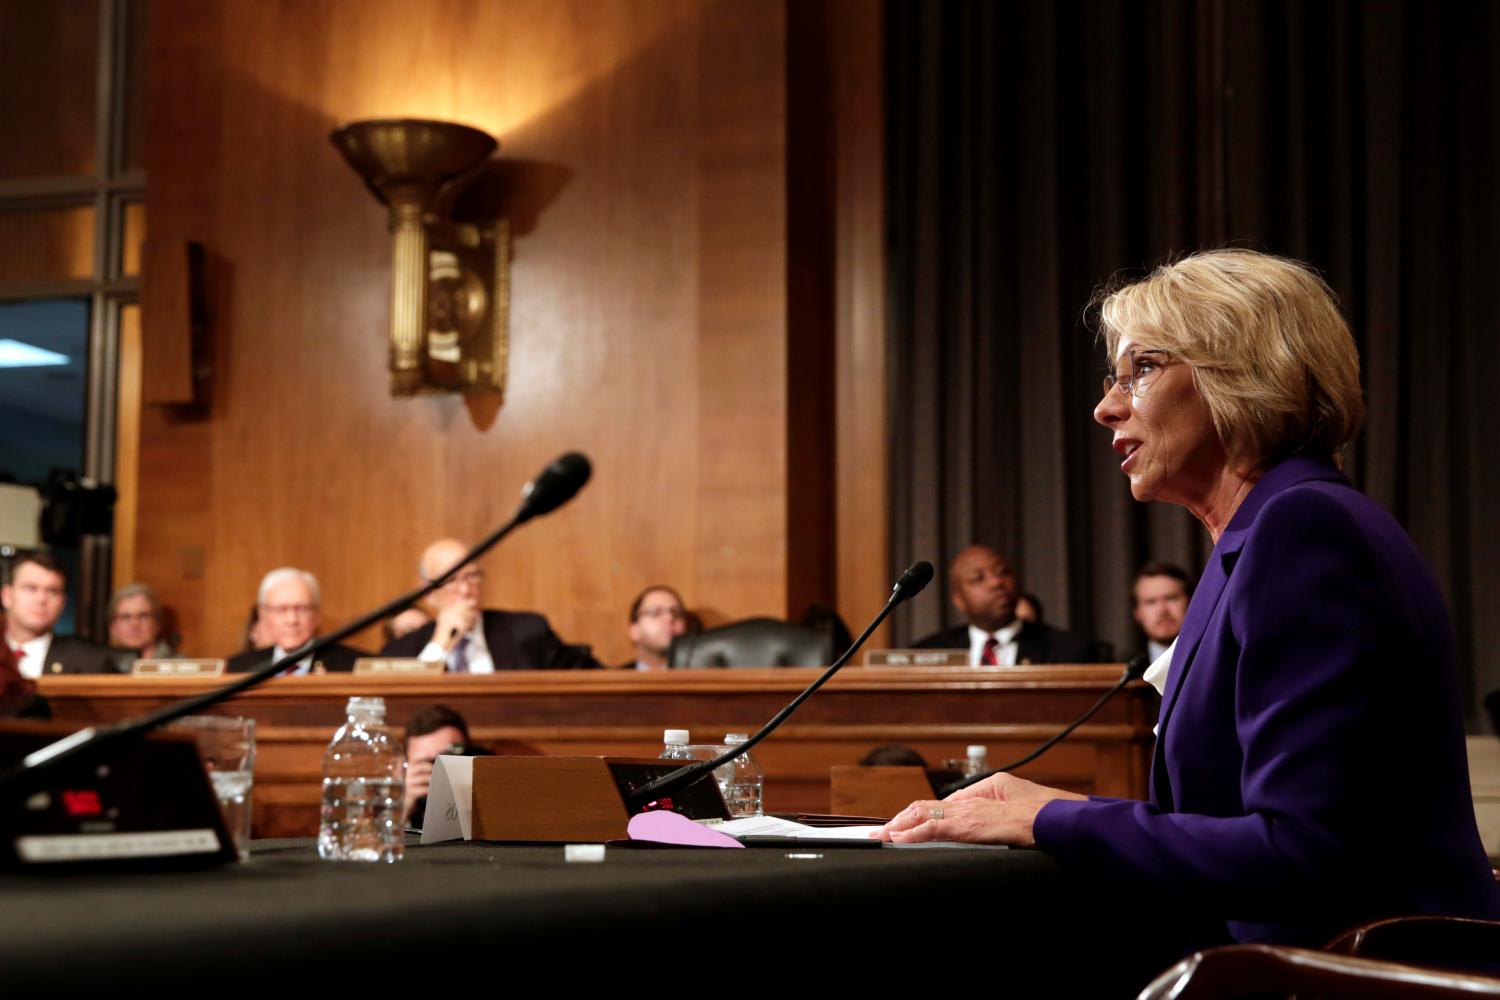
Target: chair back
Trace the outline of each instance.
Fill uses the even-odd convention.
[[[669,655],[670,666],[675,669],[743,667],[812,667],[829,665],[833,657],[833,640],[830,632],[769,618],[751,618],[704,631],[694,636],[681,636],[674,640]]]

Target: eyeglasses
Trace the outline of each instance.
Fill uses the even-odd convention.
[[[675,621],[681,621],[686,619],[686,614],[681,608],[669,607],[655,607],[653,608],[642,608],[637,615],[637,619],[656,619],[664,617],[668,617]]]
[[[1154,382],[1159,372],[1174,362],[1166,351],[1153,350],[1132,350],[1122,354],[1115,369],[1103,377],[1103,392],[1106,396],[1114,389],[1125,395],[1138,396]]]
[[[311,616],[317,611],[317,607],[310,604],[287,604],[285,605],[261,605],[260,609],[262,613],[268,616],[282,617],[301,616]]]
[[[457,589],[462,586],[479,587],[484,581],[484,570],[477,568],[471,568],[456,575],[445,582],[439,589]]]
[[[153,620],[155,616],[152,612],[147,611],[129,613],[125,612],[116,613],[111,620],[120,623],[144,623]]]

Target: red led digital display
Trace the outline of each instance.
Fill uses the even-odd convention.
[[[98,791],[91,789],[65,790],[62,793],[63,802],[66,813],[71,816],[96,816],[102,813],[102,804]]]

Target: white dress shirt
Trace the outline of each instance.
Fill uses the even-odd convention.
[[[483,617],[482,611],[475,625],[467,634],[468,641],[465,651],[465,660],[468,674],[491,674],[495,672],[494,663],[483,634]],[[430,662],[447,660],[447,652],[434,639],[426,644],[419,655],[419,659]],[[461,636],[454,644],[454,649],[463,640]]]
[[[36,680],[42,676],[45,663],[46,655],[49,650],[52,635],[48,633],[26,642],[21,645],[20,661],[18,665],[19,672],[23,678]]]
[[[311,667],[311,655],[304,657],[289,667],[284,668],[276,676],[299,675],[306,675],[310,673]],[[284,650],[278,645],[273,645],[271,653],[271,662],[275,662],[284,657],[291,651]]]
[[[970,648],[969,662],[972,667],[980,665],[985,644],[993,636],[997,641],[996,657],[998,665],[1011,666],[1016,665],[1018,654],[1018,645],[1017,638],[1024,622],[1017,619],[992,634],[972,625],[969,626]]]
[[[1161,655],[1155,659],[1145,672],[1142,679],[1153,687],[1164,697],[1164,691],[1169,672],[1176,643],[1175,638]],[[1159,723],[1153,729],[1153,733],[1157,734]]]
[[[1150,649],[1153,655],[1153,661],[1144,674],[1142,679],[1156,689],[1158,693],[1164,696],[1164,690],[1176,643],[1175,638],[1170,645],[1163,647],[1156,643],[1150,643]]]

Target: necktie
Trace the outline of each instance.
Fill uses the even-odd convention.
[[[983,648],[980,664],[987,666],[998,666],[998,661],[997,655],[998,647],[998,641],[996,637],[992,635],[987,638]]]
[[[470,638],[466,633],[448,654],[448,667],[450,672],[461,673],[469,672],[466,653]]]

